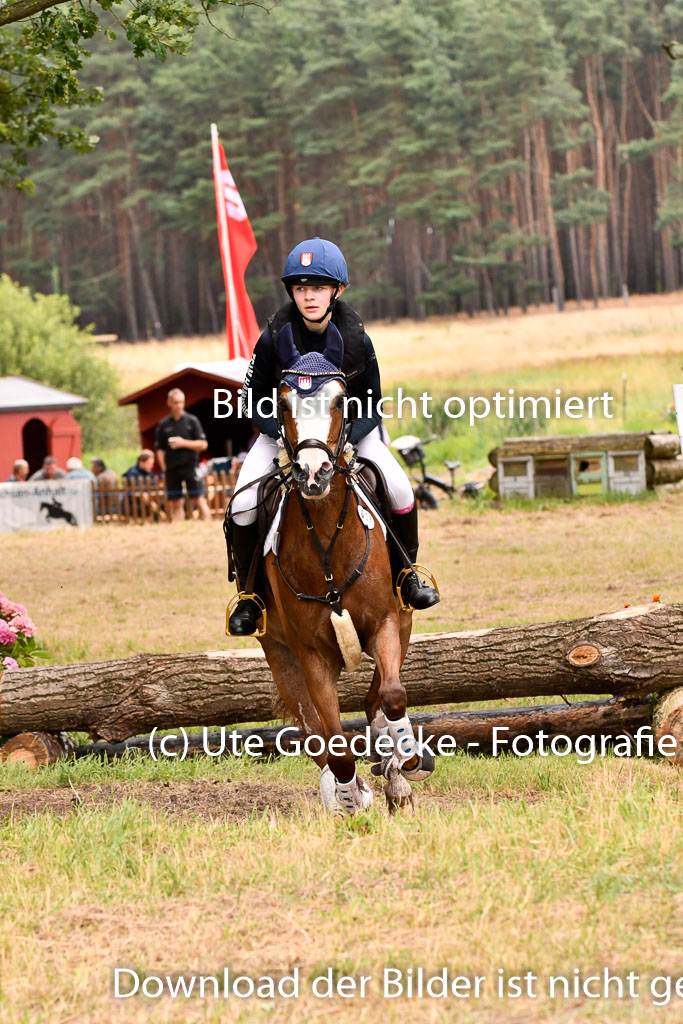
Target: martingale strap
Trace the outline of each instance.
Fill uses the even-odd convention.
[[[368,526],[363,523],[365,534],[365,551],[360,563],[340,587],[334,587],[334,577],[331,570],[330,559],[335,542],[343,526],[349,507],[351,491],[350,485],[347,489],[341,516],[336,525],[335,531],[327,548],[323,547],[312,523],[304,500],[297,490],[295,490],[306,526],[321,557],[325,578],[328,588],[324,595],[313,595],[297,591],[286,577],[280,564],[279,549],[275,554],[276,565],[283,580],[292,593],[300,600],[311,600],[330,605],[337,614],[342,614],[341,596],[362,574],[370,555],[370,532]],[[354,492],[354,498],[358,504],[358,499]],[[289,499],[289,491],[285,499]]]

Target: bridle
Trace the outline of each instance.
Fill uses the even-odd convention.
[[[347,417],[343,411],[342,420],[336,447],[334,450],[324,442],[316,438],[308,438],[299,442],[293,447],[286,434],[280,396],[281,382],[277,402],[277,419],[280,438],[291,464],[295,462],[302,448],[317,448],[324,451],[332,464],[334,473],[345,473],[348,469],[338,463],[346,442]],[[321,377],[331,376],[328,374],[312,373],[308,375]],[[282,374],[283,379],[289,371],[283,369]]]
[[[298,600],[310,600],[329,605],[340,616],[342,612],[341,599],[344,592],[362,575],[370,555],[370,532],[367,523],[361,519],[365,533],[365,550],[361,561],[341,586],[335,586],[330,560],[335,543],[344,525],[350,505],[350,498],[355,483],[354,476],[357,471],[355,457],[347,464],[342,457],[346,444],[346,432],[347,418],[343,412],[337,444],[334,449],[324,442],[316,438],[305,439],[293,446],[286,434],[280,398],[278,393],[277,415],[280,439],[292,465],[300,452],[305,447],[321,449],[326,453],[333,467],[333,474],[344,475],[347,484],[344,502],[341,514],[338,518],[332,538],[327,547],[323,546],[311,520],[305,500],[292,473],[288,477],[280,521],[283,521],[286,504],[293,489],[297,499],[306,527],[321,558],[327,589],[323,595],[315,595],[297,591],[284,574],[279,557],[279,543],[273,549],[277,567],[284,582]],[[325,374],[310,374],[317,376],[330,376]],[[354,490],[354,496],[359,500]]]

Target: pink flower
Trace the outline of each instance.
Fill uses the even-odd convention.
[[[22,616],[27,616],[27,610],[25,606],[19,603],[5,600],[5,604],[4,611],[6,615],[15,616],[17,615]]]
[[[17,661],[13,658],[7,655],[3,660],[2,665],[7,669],[15,669],[19,667]]]
[[[10,620],[9,624],[10,630],[18,634],[20,633],[28,637],[32,636],[35,631],[35,625],[25,612],[22,614],[16,615]]]
[[[13,647],[16,641],[16,634],[12,631],[4,620],[0,619],[0,645],[5,645]]]

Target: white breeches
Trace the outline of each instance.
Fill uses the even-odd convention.
[[[277,458],[280,450],[275,440],[265,434],[260,434],[245,459],[234,489],[246,488],[232,502],[232,519],[238,525],[248,525],[256,521],[257,515],[256,507],[258,484],[247,486],[273,468],[273,460]],[[412,486],[406,474],[380,437],[379,428],[375,428],[358,443],[357,450],[359,455],[372,461],[378,466],[385,478],[393,511],[406,512],[412,507],[414,500]]]

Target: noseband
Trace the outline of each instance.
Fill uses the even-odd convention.
[[[277,419],[280,438],[291,463],[295,462],[301,450],[305,448],[318,448],[325,452],[333,466],[333,473],[346,472],[346,467],[339,464],[339,459],[343,451],[346,441],[346,431],[347,421],[346,416],[342,413],[342,420],[336,446],[334,450],[326,443],[316,438],[307,438],[292,446],[286,433],[284,425],[284,420],[278,393]],[[296,486],[294,479],[292,477],[292,484]]]

